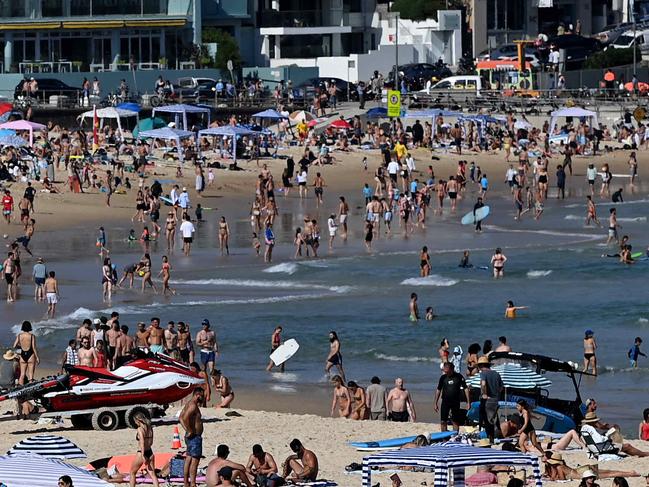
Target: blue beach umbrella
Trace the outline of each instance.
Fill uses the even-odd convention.
[[[14,135],[7,135],[9,136],[0,137],[0,146],[5,146],[22,147],[28,145],[27,141],[21,137]]]
[[[16,133],[14,130],[8,129],[0,129],[0,138],[3,138],[16,135]]]

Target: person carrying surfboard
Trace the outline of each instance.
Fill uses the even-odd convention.
[[[481,221],[476,214],[476,211],[485,206],[483,202],[483,198],[482,197],[478,197],[473,209],[473,213],[475,225],[475,231],[480,233],[481,231],[482,233]]]
[[[281,346],[281,333],[283,330],[282,326],[277,326],[274,331],[271,337],[271,354]],[[266,369],[269,372],[274,368],[274,363],[271,358]],[[285,369],[284,363],[279,366],[282,373]]]

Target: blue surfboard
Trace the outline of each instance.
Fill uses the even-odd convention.
[[[363,442],[349,442],[350,445],[356,448],[363,449],[375,449],[398,448],[415,440],[416,436],[408,436],[410,437],[405,437]],[[446,432],[439,432],[428,435],[428,439],[432,442],[438,442],[450,439],[455,433],[454,431],[448,431]]]

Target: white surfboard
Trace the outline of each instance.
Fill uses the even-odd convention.
[[[291,358],[298,351],[299,347],[298,342],[294,339],[289,339],[279,346],[270,356],[270,358],[277,367],[282,364]]]
[[[471,225],[476,223],[486,218],[490,213],[490,206],[484,206],[479,208],[475,211],[475,216],[473,211],[471,211],[465,215],[461,220],[461,225]]]

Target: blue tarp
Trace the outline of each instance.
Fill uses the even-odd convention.
[[[139,104],[131,102],[125,102],[117,105],[117,108],[125,109],[139,113],[141,111],[141,107]]]

